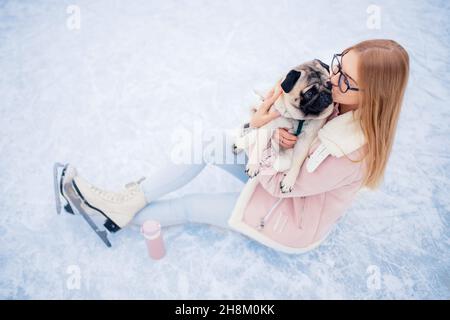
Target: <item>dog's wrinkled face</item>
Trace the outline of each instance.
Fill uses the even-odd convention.
[[[301,110],[305,115],[318,115],[332,103],[332,99],[331,90],[332,86],[329,80],[329,66],[317,59],[310,61],[302,64],[294,68],[286,75],[281,84],[283,90],[291,105]]]

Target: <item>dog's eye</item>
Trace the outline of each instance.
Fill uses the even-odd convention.
[[[310,100],[313,96],[313,94],[312,90],[308,90],[308,91],[304,93],[304,98],[308,100]]]
[[[313,86],[314,87],[309,88],[307,91],[302,94],[302,97],[306,100],[311,100],[318,92],[317,93],[317,88]]]

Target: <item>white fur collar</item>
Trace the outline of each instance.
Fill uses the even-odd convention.
[[[318,132],[318,137],[329,153],[336,157],[340,157],[346,154],[348,154],[358,149],[366,143],[365,138],[360,123],[360,110],[356,109],[339,115],[328,121]]]

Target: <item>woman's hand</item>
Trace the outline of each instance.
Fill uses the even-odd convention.
[[[262,104],[254,114],[250,122],[250,126],[253,128],[258,128],[264,125],[274,119],[280,116],[280,115],[277,111],[273,111],[269,112],[270,108],[283,91],[281,87],[280,82],[277,82],[276,86],[269,91],[264,98],[264,102]]]
[[[286,128],[277,128],[275,134],[275,138],[279,145],[287,149],[292,148],[293,148],[296,142],[298,137],[297,136],[290,133],[288,131]]]

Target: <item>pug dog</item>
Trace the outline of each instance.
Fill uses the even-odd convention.
[[[248,162],[246,168],[246,172],[251,179],[258,175],[264,151],[268,148],[273,148],[277,156],[273,164],[274,170],[285,173],[280,185],[280,189],[284,193],[291,192],[311,144],[320,128],[325,124],[327,118],[333,111],[333,107],[331,91],[332,86],[329,80],[329,66],[317,59],[299,65],[288,72],[281,80],[281,93],[269,110],[270,112],[276,110],[281,116],[258,128],[250,128],[249,123],[245,123],[242,127],[241,133],[234,142],[233,149],[235,155],[245,149],[248,156]],[[274,135],[276,128],[288,128],[288,132],[299,135],[294,148],[284,149],[275,141]]]

